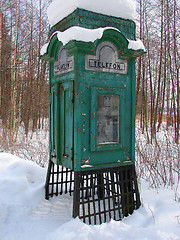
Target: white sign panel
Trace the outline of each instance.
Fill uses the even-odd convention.
[[[74,60],[73,56],[68,57],[68,51],[62,47],[61,47],[59,51],[58,57],[58,61],[54,63],[54,76],[55,76],[65,73],[72,71],[73,71],[74,67]]]
[[[96,52],[96,56],[90,55],[86,55],[85,64],[85,69],[87,70],[96,71],[109,72],[114,73],[127,74],[127,60],[121,59],[119,59],[118,54],[118,52],[116,48],[112,43],[108,42],[102,42],[98,47]]]

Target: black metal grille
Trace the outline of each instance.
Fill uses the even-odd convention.
[[[121,220],[123,217],[133,213],[134,209],[138,209],[140,205],[140,198],[138,189],[137,182],[136,174],[134,165],[105,169],[87,171],[79,172],[73,172],[73,170],[70,170],[61,166],[57,166],[52,162],[50,162],[47,176],[46,187],[46,199],[48,199],[54,195],[65,193],[71,194],[73,191],[73,217],[78,217],[88,224],[99,224],[110,221],[110,219]]]
[[[45,191],[45,197],[47,200],[54,195],[58,196],[59,194],[62,195],[63,193],[67,194],[68,192],[71,196],[72,191],[73,193],[74,183],[74,171],[59,165],[54,164],[50,159],[49,163],[46,180]]]
[[[124,166],[124,167],[105,169],[83,172],[79,172],[75,173],[75,179],[77,178],[76,182],[79,183],[79,190],[77,186],[74,193],[74,202],[75,198],[79,203],[79,207],[78,204],[74,205],[79,208],[74,209],[74,217],[79,216],[80,219],[89,224],[99,224],[110,221],[110,219],[121,220],[123,217],[133,213],[133,210],[139,208],[140,204],[140,200],[137,183],[136,175],[135,171],[134,166]]]

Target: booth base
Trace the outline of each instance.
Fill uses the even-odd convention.
[[[100,224],[106,222],[108,222],[112,219],[116,220],[120,220],[128,215],[133,213],[134,210],[140,208],[140,197],[137,183],[137,179],[134,165],[119,167],[95,170],[79,172],[75,172],[64,167],[56,165],[50,160],[47,174],[46,185],[46,200],[55,195],[58,196],[59,194],[68,193],[72,195],[73,192],[73,216],[74,218],[78,217],[88,224]]]

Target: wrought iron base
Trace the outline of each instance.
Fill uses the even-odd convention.
[[[73,191],[73,216],[74,218],[78,217],[83,220],[83,222],[90,224],[99,224],[110,221],[110,219],[119,220],[126,216],[133,213],[134,209],[138,209],[140,206],[140,199],[137,182],[137,179],[134,165],[104,169],[95,170],[79,172],[75,172],[72,170],[67,169],[61,166],[56,165],[50,161],[47,175],[46,184],[46,199],[55,195],[66,193],[71,194]]]
[[[58,196],[60,194],[61,196],[64,192],[66,194],[68,193],[71,195],[74,189],[74,171],[59,165],[54,164],[51,160],[49,162],[47,174],[46,178],[45,191],[45,199],[49,200],[49,197],[53,197],[54,195]]]

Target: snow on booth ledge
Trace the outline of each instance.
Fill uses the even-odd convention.
[[[71,13],[77,8],[80,8],[95,12],[112,16],[119,17],[127,19],[134,19],[136,10],[136,6],[134,0],[83,0],[53,0],[51,4],[49,6],[47,10],[48,17],[50,25],[53,26]]]
[[[102,36],[104,31],[109,29],[110,30],[115,30],[119,32],[121,32],[117,29],[112,27],[99,28],[95,29],[89,29],[81,27],[75,26],[74,26],[70,28],[64,31],[65,32],[56,31],[51,37],[56,34],[57,34],[58,40],[60,41],[65,45],[72,40],[88,42],[93,42],[97,39],[100,39]],[[127,39],[129,43],[128,45],[128,49],[137,50],[141,50],[145,51],[145,48],[141,40],[140,39],[136,40],[131,40]],[[49,43],[46,43],[41,49],[41,56],[43,56],[46,52],[47,54],[47,50]]]

